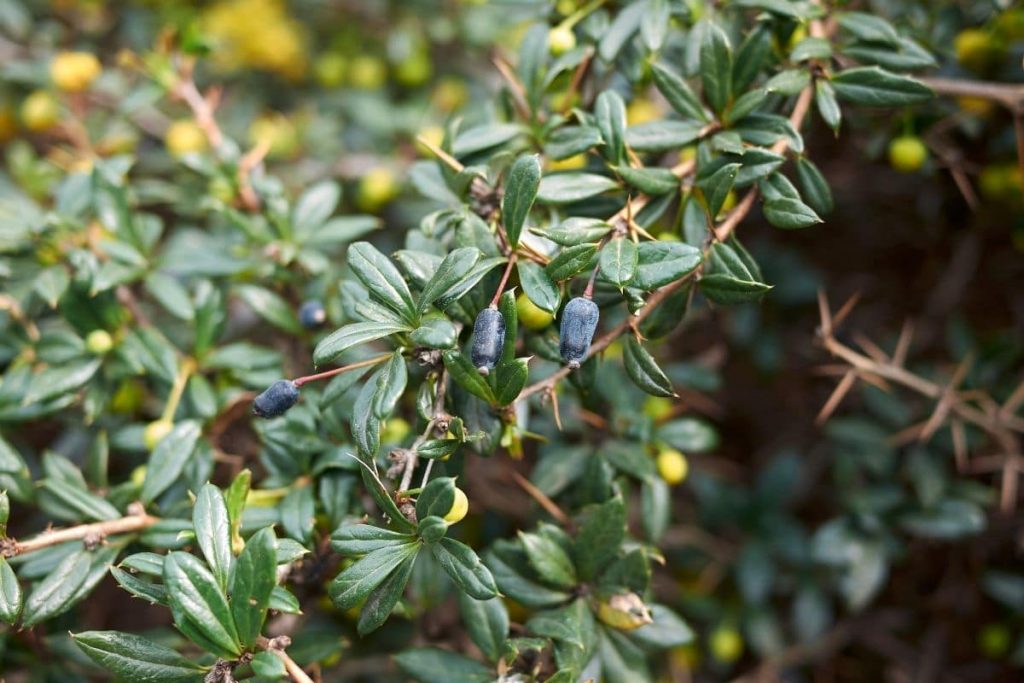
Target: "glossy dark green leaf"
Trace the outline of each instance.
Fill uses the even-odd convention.
[[[336,605],[341,609],[349,609],[358,605],[397,568],[406,560],[416,554],[421,546],[418,542],[411,541],[403,544],[390,544],[374,550],[340,573],[329,586],[329,594]]]
[[[625,507],[622,498],[617,496],[592,509],[581,524],[573,545],[573,555],[580,580],[586,581],[593,580],[618,554],[620,545],[625,537],[626,527]]]
[[[451,321],[441,318],[428,318],[423,321],[420,327],[410,333],[409,337],[413,344],[432,349],[449,349],[454,347],[457,340],[457,330]]]
[[[351,245],[348,250],[348,262],[354,274],[378,301],[397,313],[410,323],[416,323],[418,318],[417,310],[407,285],[398,270],[388,257],[383,254],[368,242],[358,242]]]
[[[430,279],[423,288],[419,298],[418,312],[422,314],[432,304],[459,283],[473,268],[480,259],[481,252],[473,247],[462,247],[453,250],[443,259]]]
[[[450,538],[445,538],[431,547],[431,551],[439,564],[460,589],[474,599],[485,600],[498,596],[497,587],[493,576],[477,555],[469,546]]]
[[[260,633],[265,619],[272,591],[276,584],[276,541],[272,527],[267,527],[252,535],[239,555],[231,579],[230,589],[231,601],[231,610],[241,644],[245,647],[251,649]]]
[[[700,72],[705,97],[715,112],[722,113],[732,98],[732,51],[727,37],[720,27],[713,23],[708,25],[700,47]]]
[[[495,382],[494,388],[495,402],[502,407],[513,403],[527,383],[529,372],[527,358],[519,358],[502,364],[497,367],[494,374]]]
[[[559,225],[548,228],[535,228],[531,231],[562,246],[577,246],[581,244],[598,241],[612,230],[612,226],[600,219],[574,218],[568,218]],[[530,265],[531,262],[520,261],[518,265]]]
[[[661,152],[680,148],[692,143],[700,138],[704,124],[694,121],[658,120],[630,126],[626,132],[626,144],[632,149],[639,152]]]
[[[89,631],[71,635],[75,644],[96,663],[116,675],[119,679],[139,683],[203,683],[207,669],[165,646],[133,634],[114,631]]]
[[[234,560],[231,548],[230,526],[226,504],[222,492],[214,485],[207,483],[200,490],[193,509],[193,523],[198,544],[221,589],[226,589]]]
[[[703,105],[688,84],[677,74],[667,67],[660,64],[653,64],[652,71],[654,82],[657,88],[675,110],[684,117],[700,121],[707,122],[710,118]]]
[[[490,661],[495,662],[502,656],[509,633],[509,617],[507,609],[503,601],[497,597],[486,600],[476,600],[461,592],[457,595],[463,623],[472,640]]]
[[[302,240],[316,232],[320,227],[324,225],[336,209],[341,197],[341,187],[332,180],[326,180],[309,187],[298,199],[292,214],[292,227],[298,237]]]
[[[16,575],[14,571],[3,557],[0,557],[0,621],[13,625],[17,620],[22,608],[23,594]]]
[[[700,249],[684,243],[655,241],[653,242],[642,242],[637,249],[638,263],[635,276],[632,281],[631,285],[646,291],[652,290],[680,279],[694,271],[703,262],[703,255]]]
[[[549,204],[566,204],[580,201],[601,194],[618,187],[618,183],[614,179],[591,173],[577,172],[548,175],[542,178],[537,193],[537,200]]]
[[[515,248],[518,244],[520,235],[534,201],[536,199],[541,181],[541,167],[537,155],[524,155],[516,160],[509,171],[502,200],[502,222],[511,247]]]
[[[417,518],[423,519],[429,516],[443,517],[449,513],[455,499],[456,481],[454,477],[436,477],[425,486],[416,501],[416,508]]]
[[[407,534],[366,524],[347,524],[338,528],[331,536],[331,547],[337,552],[343,555],[364,555],[387,546],[408,543],[413,539]]]
[[[105,499],[87,490],[82,485],[75,485],[63,480],[54,478],[47,478],[40,483],[40,490],[53,497],[54,501],[67,509],[70,518],[82,518],[93,521],[113,520],[118,518],[122,515],[114,506]]]
[[[818,79],[815,83],[815,101],[816,107],[822,119],[832,130],[837,132],[841,124],[841,110],[836,97],[836,93],[834,87],[827,81]]]
[[[413,330],[412,326],[374,322],[361,322],[343,326],[319,342],[313,351],[313,362],[317,367],[333,361],[346,351],[357,346],[394,334]]]
[[[787,69],[776,74],[765,83],[765,89],[767,93],[788,96],[796,95],[810,84],[810,73],[804,69]]]
[[[545,269],[548,277],[555,281],[566,280],[582,272],[590,266],[597,251],[597,244],[581,244],[565,248],[553,259],[549,262]]]
[[[401,513],[391,494],[367,466],[361,466],[360,471],[364,486],[374,500],[381,512],[385,514],[393,525],[400,530],[407,533],[415,530],[415,526]]]
[[[652,543],[659,543],[670,523],[671,511],[672,507],[669,486],[664,480],[657,476],[650,476],[643,481],[641,488],[641,516],[643,527],[647,540]]]
[[[599,260],[600,271],[605,279],[621,288],[628,284],[633,278],[636,272],[638,257],[637,246],[632,240],[620,237],[611,240],[601,250]]]
[[[453,143],[452,152],[457,157],[462,157],[505,144],[519,135],[523,132],[523,128],[517,124],[487,123],[461,131]]]
[[[117,567],[110,567],[111,573],[121,587],[135,597],[145,600],[151,604],[169,605],[169,600],[166,588],[161,584],[141,578],[136,574]]]
[[[836,93],[841,98],[862,105],[877,107],[887,107],[911,105],[930,100],[935,95],[928,86],[912,78],[895,74],[876,66],[846,69],[833,76],[830,82]]]
[[[612,62],[627,43],[639,29],[643,16],[647,9],[647,3],[633,3],[618,13],[611,24],[603,34],[598,45],[598,55],[606,62]]]
[[[785,229],[796,229],[805,228],[823,222],[813,209],[798,199],[784,197],[765,201],[762,207],[766,220],[774,226]]]
[[[552,313],[557,312],[560,301],[560,292],[543,267],[531,261],[520,261],[516,264],[520,285],[530,301],[542,309]]]
[[[181,474],[196,448],[201,432],[200,424],[192,419],[177,423],[174,427],[158,444],[149,459],[140,495],[141,502],[148,504],[153,501],[176,481]]]
[[[417,556],[415,552],[403,559],[399,564],[383,582],[371,592],[362,607],[356,629],[361,636],[378,629],[385,622],[402,596],[411,576]]]
[[[43,402],[76,390],[89,382],[99,369],[102,362],[102,358],[90,358],[76,361],[57,367],[50,367],[35,375],[22,400],[22,405],[29,405]]]
[[[408,373],[405,359],[400,352],[396,352],[392,357],[377,373],[377,385],[373,409],[376,416],[381,419],[387,418],[394,410],[400,398],[405,392],[408,379]]]
[[[294,539],[307,544],[311,541],[315,520],[315,509],[314,490],[311,485],[300,486],[296,485],[285,497],[280,504],[280,513],[282,526],[286,534]]]
[[[237,657],[241,650],[238,636],[226,597],[212,574],[198,559],[189,554],[181,552],[171,552],[165,560],[163,577],[171,604],[176,612],[176,622],[180,628],[185,624],[185,629],[194,628],[216,649],[213,653],[219,656],[229,658]]]
[[[827,181],[816,165],[805,157],[801,157],[796,161],[797,177],[805,200],[812,209],[820,215],[830,213],[834,207],[834,203],[832,193]]]
[[[624,364],[628,375],[638,387],[647,393],[655,396],[670,397],[676,396],[671,382],[648,351],[631,335],[627,340],[624,350]]]
[[[677,191],[680,187],[680,180],[670,169],[660,168],[633,168],[629,166],[616,166],[612,169],[629,185],[650,196],[658,196]]]
[[[713,217],[717,216],[736,180],[742,164],[736,163],[730,163],[722,166],[709,176],[697,179],[696,184],[703,194],[708,208],[709,215]]]
[[[577,584],[576,570],[572,561],[561,545],[543,534],[519,532],[519,539],[530,564],[540,577],[548,584],[559,588],[570,589]]]
[[[582,125],[578,126],[564,126],[557,129],[548,135],[544,143],[544,149],[547,156],[554,160],[563,160],[576,155],[584,153],[603,143],[600,131],[594,126]]]
[[[809,37],[804,39],[794,47],[790,54],[790,60],[795,63],[811,60],[826,60],[832,57],[832,45],[826,38]]]
[[[837,18],[839,27],[858,39],[869,42],[882,43],[892,47],[898,46],[899,40],[899,35],[895,28],[885,19],[880,16],[863,12],[843,12],[838,14]]]
[[[453,380],[468,392],[489,403],[494,403],[495,397],[490,385],[472,364],[472,362],[459,351],[443,351],[442,356],[445,366]]]
[[[594,107],[594,117],[605,143],[605,156],[613,165],[621,164],[625,154],[625,139],[626,117],[625,104],[620,95],[614,90],[606,90],[597,97]]]
[[[855,59],[859,62],[866,65],[876,65],[892,71],[903,71],[924,69],[937,66],[937,62],[934,56],[926,49],[912,39],[900,36],[898,50],[890,46],[876,43],[857,43],[843,48],[844,55]]]

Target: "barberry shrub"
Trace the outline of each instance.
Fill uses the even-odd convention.
[[[746,224],[774,226],[768,244],[830,241],[828,218],[868,169],[855,165],[838,184],[818,167],[812,140],[844,146],[900,118],[888,155],[900,172],[936,171],[913,127],[942,118],[949,93],[1003,104],[1021,122],[1021,90],[982,81],[949,64],[943,37],[992,10],[950,18],[924,2],[871,3],[876,11],[808,0],[454,3],[443,18],[429,2],[311,8],[305,25],[277,0],[222,0],[206,10],[131,5],[119,21],[104,2],[57,10],[8,2],[0,18],[11,60],[0,72],[7,104],[0,114],[7,166],[0,179],[0,552],[0,661],[11,680],[232,681],[236,680],[617,681],[720,679],[745,660],[766,677],[826,656],[887,621],[866,615],[916,539],[948,544],[983,532],[997,496],[1005,513],[1016,506],[1021,432],[1018,343],[948,375],[908,370],[909,334],[885,348],[841,330],[853,304],[833,307],[798,267],[763,264],[741,241]],[[820,412],[821,435],[806,410],[785,418],[821,440],[805,460],[788,450],[740,477],[716,455],[749,440],[724,431],[722,350],[682,357],[679,340],[733,327],[735,345],[758,347],[763,370],[782,342],[757,307],[774,298],[820,310],[818,337],[841,381]],[[1019,12],[988,17],[991,44],[956,40],[961,65],[994,80],[1021,39]],[[1019,621],[1024,577],[996,567],[970,587]],[[1024,647],[995,619],[979,645],[994,660]],[[932,142],[969,205],[979,201],[945,141]],[[1002,481],[974,481],[968,457],[997,458]],[[857,382],[864,384],[861,416],[834,415]],[[815,477],[826,498],[809,514],[796,509]],[[1019,207],[1020,181],[1004,172],[1001,201]]]

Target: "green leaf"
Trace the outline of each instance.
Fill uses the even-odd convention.
[[[808,15],[805,10],[799,4],[790,0],[733,0],[732,5],[738,7],[762,9],[777,15],[794,19],[801,19]]]
[[[625,538],[626,526],[625,507],[622,497],[616,496],[593,509],[581,525],[578,534],[574,540],[573,553],[579,578],[584,581],[591,581],[618,555],[620,545]]]
[[[651,196],[659,196],[680,190],[680,180],[670,169],[662,168],[633,168],[629,166],[614,166],[613,169],[626,183]]]
[[[902,106],[924,102],[930,100],[934,94],[930,88],[919,81],[908,77],[895,74],[876,66],[847,69],[833,76],[830,82],[839,97],[858,104],[876,107]]]
[[[277,583],[276,540],[272,527],[265,527],[251,536],[239,556],[232,575],[230,587],[231,603],[231,611],[241,644],[248,649],[252,649],[260,633],[266,616],[271,594]]]
[[[703,262],[703,254],[700,249],[684,243],[655,241],[641,243],[638,248],[638,263],[635,276],[630,284],[647,292],[680,279],[694,271]]]
[[[373,475],[373,471],[364,465],[360,467],[361,476],[364,485],[379,508],[390,519],[392,524],[406,533],[414,531],[416,527],[399,510],[391,494],[377,478]]]
[[[815,80],[815,103],[820,116],[825,123],[836,133],[841,125],[841,110],[836,98],[835,88],[828,81],[822,80]]]
[[[94,661],[123,680],[128,680],[138,683],[203,683],[207,669],[171,649],[142,637],[132,634],[113,631],[89,631],[71,635],[75,644]]]
[[[563,160],[576,155],[584,153],[604,142],[599,131],[595,126],[579,125],[581,126],[564,126],[555,130],[549,134],[544,142],[544,149],[547,156],[554,160]]]
[[[456,481],[454,477],[438,477],[433,479],[424,487],[416,501],[416,511],[418,519],[424,519],[429,516],[443,517],[449,513],[453,504],[455,497]]]
[[[876,43],[859,43],[842,48],[844,55],[851,57],[866,65],[874,64],[893,71],[902,71],[923,69],[938,66],[937,62],[930,52],[912,39],[900,36],[899,49],[894,49],[890,46]]]
[[[467,129],[459,133],[452,146],[452,153],[457,157],[462,157],[505,144],[525,131],[517,124],[489,123]]]
[[[386,419],[393,412],[399,400],[404,393],[407,385],[408,375],[405,359],[400,351],[396,351],[391,358],[377,373],[377,385],[374,400],[373,412],[379,419]]]
[[[341,188],[334,180],[324,180],[307,189],[299,198],[292,213],[292,228],[301,241],[314,233],[325,224],[335,210],[341,198]]]
[[[474,247],[462,247],[453,250],[444,258],[433,275],[424,287],[419,298],[418,312],[422,314],[439,298],[448,292],[462,281],[478,262],[482,253]]]
[[[348,263],[355,275],[378,301],[397,313],[413,326],[418,320],[417,310],[407,285],[393,262],[368,242],[356,242],[348,248]]]
[[[315,504],[313,487],[309,485],[295,485],[280,503],[280,511],[282,527],[287,535],[303,543],[310,543],[315,523]]]
[[[898,47],[900,38],[898,32],[888,21],[879,16],[862,12],[843,12],[838,14],[838,23],[841,28],[858,39],[869,42],[881,43],[893,47]]]
[[[571,598],[569,593],[552,589],[524,575],[530,569],[524,557],[521,564],[513,561],[492,549],[488,555],[488,565],[493,571],[497,583],[507,595],[526,606],[543,607],[562,603]]]
[[[762,207],[766,220],[775,227],[786,229],[796,229],[805,228],[824,221],[811,208],[798,199],[782,197],[765,201]]]
[[[503,366],[510,366],[515,360],[515,350],[518,332],[518,310],[514,290],[510,289],[501,294],[498,304],[498,309],[505,322],[505,331],[502,351],[498,360],[499,375]]]
[[[236,658],[241,650],[237,631],[225,596],[212,574],[196,557],[183,552],[171,552],[165,560],[163,577],[175,617],[176,625],[186,633],[194,629],[207,640],[207,644],[215,647],[212,654],[227,658]]]
[[[657,88],[675,110],[685,118],[694,119],[703,122],[707,122],[711,119],[699,99],[687,83],[673,71],[660,64],[653,64],[652,69],[653,80]]]
[[[19,473],[27,471],[27,466],[20,454],[5,440],[2,434],[0,434],[0,473]]]
[[[234,558],[231,549],[231,536],[227,509],[221,490],[208,482],[200,490],[193,509],[193,523],[197,542],[221,589],[226,589]]]
[[[542,579],[551,585],[559,588],[570,589],[577,585],[576,571],[572,561],[561,545],[551,538],[537,533],[527,533],[519,531],[519,539],[530,564]]]
[[[603,193],[618,187],[618,183],[614,179],[592,173],[572,172],[554,174],[543,177],[540,182],[536,199],[542,202],[552,204],[567,204],[583,200]]]
[[[529,632],[541,636],[566,643],[585,652],[591,644],[594,634],[594,619],[590,608],[584,599],[576,599],[570,604],[560,608],[536,613],[529,620],[526,625]]]
[[[545,269],[546,273],[551,280],[560,281],[568,279],[580,273],[589,267],[597,251],[597,244],[581,244],[563,249],[558,255],[549,262]]]
[[[407,332],[413,329],[412,326],[391,324],[378,322],[361,322],[343,326],[319,342],[313,351],[313,359],[314,365],[319,366],[333,361],[346,351],[357,346],[398,333]]]
[[[103,498],[90,492],[79,485],[75,485],[61,479],[47,478],[41,482],[40,489],[50,495],[78,517],[95,521],[112,520],[121,517],[121,513],[111,504]]]
[[[4,557],[0,556],[0,621],[13,625],[17,620],[22,608],[23,594],[16,575]]]
[[[621,164],[625,154],[625,139],[626,117],[625,105],[620,95],[615,90],[605,90],[597,97],[594,107],[594,117],[605,143],[606,158],[614,165]]]
[[[445,366],[453,380],[461,387],[484,401],[493,404],[496,399],[490,385],[465,356],[459,351],[450,350],[441,352]]]
[[[420,327],[410,333],[409,337],[413,344],[432,349],[449,349],[455,346],[457,339],[457,330],[451,321],[441,318],[429,318],[424,320]]]
[[[22,405],[30,405],[43,402],[76,390],[86,384],[98,371],[102,362],[102,358],[91,358],[84,360],[78,360],[62,366],[47,368],[38,374],[34,375],[22,400]]]
[[[457,451],[462,442],[457,439],[429,439],[425,441],[416,448],[416,452],[418,456],[429,459],[446,459]]]
[[[411,576],[417,556],[415,552],[403,559],[390,575],[376,588],[371,593],[362,607],[357,625],[357,632],[362,636],[375,630],[381,626],[392,612],[395,606],[401,598]]]
[[[716,113],[721,114],[730,102],[732,95],[732,51],[727,37],[718,25],[712,23],[707,26],[700,48],[700,73],[706,99]]]
[[[900,526],[909,533],[922,538],[946,540],[961,538],[982,532],[986,525],[986,516],[981,507],[971,501],[952,499],[940,500],[936,507],[928,510],[918,510],[905,513],[899,517]]]
[[[765,83],[765,91],[771,94],[778,94],[786,96],[792,96],[797,94],[810,84],[810,75],[808,71],[804,69],[791,69],[784,70],[776,74]]]
[[[181,474],[196,448],[201,432],[201,425],[195,420],[186,420],[176,424],[170,433],[159,442],[149,459],[141,491],[140,498],[143,503],[149,504],[174,483]]]
[[[735,182],[742,164],[738,163],[730,163],[722,166],[708,177],[698,178],[696,185],[702,192],[708,208],[709,215],[713,218],[717,216]]]
[[[495,371],[495,402],[500,406],[507,406],[512,404],[526,385],[529,373],[528,366],[528,358],[519,358],[499,365]]]
[[[635,275],[638,259],[637,246],[632,240],[620,237],[612,240],[605,245],[600,252],[599,265],[601,273],[604,278],[621,289],[631,281]]]
[[[672,447],[685,453],[703,453],[712,451],[718,446],[720,439],[715,429],[707,422],[697,418],[685,417],[673,420],[660,426],[656,432],[656,438]]]
[[[654,359],[632,335],[627,340],[624,352],[624,363],[628,375],[639,388],[651,395],[665,397],[674,397],[676,394],[669,379],[657,364]]]
[[[545,270],[543,266],[531,261],[519,261],[516,265],[519,277],[520,285],[530,301],[542,309],[552,313],[557,311],[560,301],[560,292]]]
[[[408,534],[398,532],[366,524],[347,524],[338,528],[331,536],[331,548],[343,555],[364,555],[387,546],[407,543],[413,540]]]
[[[486,600],[477,600],[459,591],[458,600],[464,626],[474,643],[490,661],[495,662],[502,656],[509,633],[509,614],[502,599],[497,597]]]
[[[476,554],[469,546],[450,538],[445,538],[430,547],[436,560],[458,587],[471,597],[480,600],[486,600],[498,596],[497,586],[491,573]]]
[[[22,622],[23,627],[28,628],[33,626],[61,613],[70,607],[80,588],[88,577],[92,561],[91,552],[79,550],[64,558],[32,591],[25,600]]]
[[[644,152],[658,152],[674,150],[692,143],[700,138],[704,125],[695,121],[657,120],[631,126],[626,130],[626,144],[635,151]]]
[[[341,609],[349,609],[358,605],[397,568],[408,558],[415,555],[421,546],[417,541],[409,541],[404,543],[387,545],[372,551],[339,574],[329,586],[329,593],[334,603]]]
[[[381,377],[384,370],[377,370],[360,389],[352,408],[350,423],[350,430],[360,455],[369,462],[375,456],[380,445],[380,420],[374,411],[374,406]]]
[[[134,596],[147,601],[151,604],[169,605],[169,600],[166,588],[161,584],[140,578],[135,574],[112,565],[110,572],[121,587]]]
[[[56,308],[59,301],[70,284],[70,277],[64,265],[55,265],[41,271],[36,277],[34,284],[34,289],[51,308]]]
[[[494,670],[480,662],[458,654],[437,648],[411,648],[400,652],[394,656],[395,661],[404,673],[420,683],[493,683],[495,676]]]
[[[626,44],[639,29],[644,14],[647,10],[647,2],[630,4],[617,14],[609,27],[603,32],[598,47],[598,55],[606,62],[611,63]]]
[[[709,271],[704,274],[700,281],[701,290],[712,302],[723,304],[732,304],[748,302],[758,299],[772,287],[760,281],[760,274],[752,272],[745,261],[736,250],[727,244],[717,243],[712,246]]]
[[[692,642],[694,638],[694,634],[691,628],[677,614],[667,607],[659,604],[651,604],[650,609],[652,622],[644,625],[630,633],[630,638],[651,649],[665,650]]]
[[[502,222],[511,247],[516,248],[524,225],[538,192],[541,180],[541,166],[537,155],[525,155],[518,158],[510,169],[502,200]]]
[[[275,680],[283,678],[287,675],[287,671],[283,662],[276,654],[268,651],[264,651],[254,654],[251,664],[254,673],[258,676]]]
[[[811,60],[827,60],[831,58],[832,54],[832,46],[830,41],[824,38],[813,37],[809,37],[804,39],[794,47],[790,54],[790,60],[795,63]]]
[[[796,161],[797,177],[804,197],[810,207],[819,215],[830,213],[834,207],[834,203],[832,193],[827,181],[815,164],[805,157],[801,157]]]
[[[244,284],[235,286],[234,291],[243,302],[259,316],[281,330],[294,334],[300,334],[303,329],[293,308],[279,295],[265,288],[253,285]]]

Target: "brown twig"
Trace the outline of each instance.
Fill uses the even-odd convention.
[[[291,643],[290,637],[286,636],[279,636],[269,639],[260,635],[257,641],[257,646],[266,651],[270,652],[280,660],[283,664],[287,673],[295,683],[314,683],[313,679],[290,657],[285,650]]]
[[[510,468],[508,469],[514,481],[556,520],[563,526],[569,528],[572,526],[572,521],[552,500],[531,482],[524,477],[518,472]]]
[[[9,539],[1,554],[5,557],[12,557],[69,541],[80,540],[102,540],[109,536],[140,531],[152,526],[160,520],[147,514],[141,505],[137,503],[129,507],[129,514],[122,518],[75,526],[63,529],[45,531],[27,541],[19,542]]]

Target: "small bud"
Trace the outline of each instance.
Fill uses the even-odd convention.
[[[505,330],[505,322],[501,313],[495,308],[490,307],[481,311],[475,320],[471,353],[471,360],[473,364],[482,375],[486,375],[495,367],[503,349]]]
[[[299,390],[293,381],[281,379],[275,382],[253,400],[252,411],[257,417],[266,418],[278,417],[288,411],[297,401],[299,397]]]
[[[310,300],[303,303],[299,311],[299,319],[301,324],[307,329],[315,329],[322,325],[326,319],[326,312],[322,303],[318,300]]]
[[[593,301],[584,297],[576,297],[569,301],[563,309],[560,328],[560,353],[562,358],[570,368],[577,369],[586,358],[599,320],[599,309]]]

